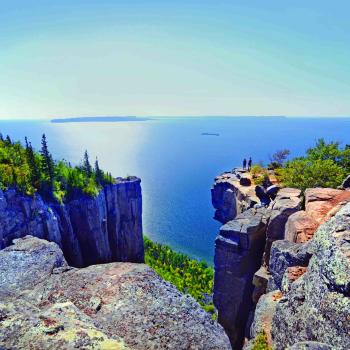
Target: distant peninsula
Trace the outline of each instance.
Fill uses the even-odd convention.
[[[93,117],[78,117],[64,118],[60,118],[52,119],[51,122],[54,123],[78,123],[97,122],[132,122],[147,121],[152,119],[150,118],[145,117],[127,116],[95,116]]]

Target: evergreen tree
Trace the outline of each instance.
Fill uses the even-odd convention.
[[[29,146],[28,140],[26,136],[25,139],[25,144],[27,152],[28,152]]]
[[[40,170],[36,160],[33,148],[30,142],[28,144],[27,137],[26,140],[26,149],[27,161],[30,169],[30,173],[31,183],[34,188],[36,188],[40,187]]]
[[[103,173],[99,166],[98,160],[96,156],[95,167],[95,175],[97,184],[101,186],[103,185]]]
[[[47,177],[48,177],[50,185],[52,189],[54,178],[54,162],[52,156],[49,151],[48,149],[47,142],[45,134],[43,134],[41,143],[42,145],[41,152],[42,158],[42,162],[41,167],[42,165],[42,170]]]
[[[92,174],[92,168],[90,163],[88,154],[87,150],[85,150],[83,164],[83,169],[88,177],[90,177]]]
[[[0,133],[0,141],[4,141],[3,135],[4,134]]]
[[[12,141],[9,135],[7,135],[6,138],[5,143],[6,141],[7,145],[12,145]]]

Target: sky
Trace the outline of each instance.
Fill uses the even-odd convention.
[[[302,116],[350,116],[350,0],[292,0],[226,0],[176,0],[125,1],[113,0],[0,0],[0,119],[24,119],[98,115],[183,116],[196,115],[279,115]]]

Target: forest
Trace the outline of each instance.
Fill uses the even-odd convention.
[[[179,291],[190,295],[199,302],[203,309],[211,314],[213,319],[216,319],[216,314],[212,299],[212,295],[214,271],[213,268],[209,267],[206,262],[202,261],[200,262],[191,258],[185,254],[174,251],[169,246],[151,241],[148,237],[144,236],[145,256],[145,261],[159,276],[175,285]]]
[[[81,164],[77,166],[73,166],[68,162],[64,160],[55,161],[49,150],[47,140],[45,134],[42,135],[40,151],[35,151],[31,144],[26,137],[24,146],[19,142],[13,142],[9,136],[4,137],[0,133],[0,189],[5,190],[13,188],[24,194],[33,196],[39,193],[44,199],[61,203],[74,199],[82,195],[93,196],[97,195],[101,188],[108,183],[113,183],[114,180],[110,173],[105,173],[99,166],[98,159],[95,160],[94,166],[91,165],[87,151],[86,150]]]

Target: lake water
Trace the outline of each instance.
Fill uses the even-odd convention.
[[[321,118],[209,117],[194,118],[157,118],[150,121],[110,123],[82,123],[54,124],[47,121],[0,121],[0,130],[4,135],[9,134],[13,140],[23,140],[26,135],[36,148],[40,147],[41,134],[46,133],[50,149],[56,159],[64,158],[75,164],[81,160],[84,150],[88,150],[92,161],[98,156],[101,167],[116,176],[136,175],[142,178],[144,213],[144,232],[153,240],[168,244],[175,249],[187,253],[196,258],[206,260],[211,263],[213,258],[214,240],[220,225],[212,219],[214,211],[211,205],[210,189],[217,174],[241,165],[242,159],[251,156],[254,162],[262,161],[266,163],[270,154],[281,148],[289,148],[294,156],[302,155],[307,148],[313,145],[318,138],[323,137],[327,140],[336,140],[350,144],[350,119]],[[201,133],[217,133],[221,136],[205,136]]]

